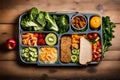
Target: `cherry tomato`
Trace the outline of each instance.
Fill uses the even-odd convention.
[[[41,32],[39,35],[40,40],[41,39],[43,38],[43,34]]]
[[[45,34],[41,33],[39,35],[39,39],[44,39],[45,38]]]
[[[93,38],[92,34],[88,34],[88,36],[87,36],[89,40],[92,40]]]
[[[99,36],[98,33],[93,33],[93,38],[95,39]]]
[[[43,39],[39,39],[37,42],[38,45],[45,45],[45,40]]]

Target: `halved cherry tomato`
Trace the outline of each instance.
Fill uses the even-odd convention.
[[[41,33],[39,35],[39,39],[44,39],[45,38],[45,34]]]
[[[38,45],[45,45],[45,40],[43,39],[39,39],[37,42]]]

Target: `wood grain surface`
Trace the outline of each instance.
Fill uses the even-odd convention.
[[[0,80],[1,80],[4,78],[9,78],[7,77],[16,78],[21,78],[32,79],[37,78],[43,80],[48,80],[49,78],[54,79],[61,79],[74,80],[79,78],[86,79],[100,79],[98,78],[105,79],[109,79],[120,80],[120,38],[119,34],[120,30],[120,0],[74,0],[0,0]],[[27,65],[23,63],[20,61],[19,56],[18,48],[12,51],[8,51],[6,48],[6,43],[5,43],[7,39],[12,37],[15,38],[18,42],[18,19],[21,14],[27,11],[33,7],[36,7],[40,9],[40,10],[52,12],[57,11],[64,11],[75,12],[77,11],[87,13],[95,13],[99,14],[103,16],[110,16],[111,20],[116,23],[115,33],[115,37],[112,41],[112,45],[109,49],[109,50],[105,55],[102,62],[98,65],[93,65],[81,67],[39,67],[36,65]]]

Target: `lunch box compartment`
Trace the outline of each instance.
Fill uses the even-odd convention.
[[[37,64],[44,65],[50,65],[59,64],[58,59],[59,58],[58,55],[59,51],[58,53],[58,48],[56,47],[44,46],[40,47],[39,48],[39,52],[38,59],[39,63]],[[56,56],[57,57],[55,61],[47,62],[48,61],[44,62],[40,60],[41,53],[41,49],[43,49],[44,48],[51,48],[56,50],[57,51]],[[50,54],[48,54],[47,56],[49,59],[50,55]],[[52,53],[51,56],[53,55]]]
[[[37,51],[37,56],[38,54],[38,47],[34,47],[26,46],[19,46],[21,47],[19,51],[20,51],[20,57],[21,61],[25,63],[26,64],[37,64],[38,62],[38,56],[37,59],[36,57],[37,61],[33,62],[25,60],[24,58],[25,56],[23,58],[22,54],[23,56],[23,49],[26,48],[30,48],[28,47],[33,48],[35,48]],[[30,56],[30,53],[27,54]]]
[[[56,43],[54,45],[49,45],[49,46],[55,46],[58,45],[58,34],[56,34],[55,32],[52,31],[51,32],[48,31],[48,32],[34,32],[34,31],[27,31],[27,32],[22,32],[20,36],[20,43],[22,46],[47,46],[48,44],[46,42],[45,39],[46,37],[50,33],[54,34],[56,36]],[[36,43],[37,45],[29,45],[29,44],[27,44],[25,45],[25,43],[23,43],[23,40],[25,40],[25,39],[28,40],[27,38],[30,38],[32,40],[30,36],[30,34],[33,34],[33,36],[32,37],[34,37],[36,33],[38,37],[35,37],[35,38],[37,38],[37,40]],[[39,42],[41,40],[44,39],[45,44],[39,44]],[[22,36],[24,36],[23,38]],[[35,39],[33,38],[33,40]],[[27,37],[28,36],[28,37]],[[44,36],[44,37],[43,36]],[[25,38],[26,37],[26,38]],[[29,41],[28,42],[29,42]]]

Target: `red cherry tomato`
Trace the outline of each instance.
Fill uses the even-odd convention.
[[[99,36],[98,33],[93,33],[93,38],[95,39]]]
[[[39,35],[39,39],[44,39],[45,38],[45,34],[41,33]]]
[[[87,36],[89,40],[92,40],[93,38],[92,34],[88,34],[88,36]]]
[[[39,39],[37,43],[39,45],[45,45],[45,40],[43,39]]]
[[[42,39],[43,38],[43,34],[41,32],[39,35],[39,39]]]

